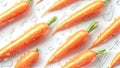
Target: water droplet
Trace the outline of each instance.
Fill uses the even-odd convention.
[[[6,0],[2,0],[2,2],[0,3],[2,6],[6,6],[7,5],[7,1]]]
[[[108,7],[105,11],[106,11],[103,15],[104,20],[109,21],[113,18],[114,10],[114,6],[112,5]],[[112,11],[109,11],[110,10]]]
[[[43,4],[42,9],[45,9],[45,5],[44,6]]]
[[[11,35],[15,30],[15,28],[11,28],[9,32],[10,32]]]
[[[120,5],[120,0],[118,0],[116,3],[116,5]]]
[[[24,25],[27,21],[28,20],[24,20],[21,24],[20,22],[20,26],[23,27]]]
[[[6,61],[2,63],[1,67],[12,67],[13,63],[13,62],[14,61],[10,60],[7,59]]]
[[[32,15],[34,16],[31,16],[30,20],[33,22],[36,22],[37,20],[37,19],[36,15]]]
[[[72,6],[71,9],[72,10],[74,10],[81,5],[78,1],[77,3]]]
[[[67,16],[67,13],[65,12],[61,15],[63,16],[59,19],[61,20]]]
[[[116,40],[114,44],[117,45],[119,45],[120,43],[120,41]]]
[[[59,38],[56,39],[56,40],[59,45],[62,43],[62,40]]]
[[[53,46],[49,46],[48,49],[50,51],[54,50],[54,47]]]

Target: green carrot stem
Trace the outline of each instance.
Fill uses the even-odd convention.
[[[103,0],[104,3],[106,3],[110,0]]]
[[[28,2],[32,3],[34,1],[32,0],[28,0]]]
[[[50,20],[49,19],[47,23],[49,24],[47,25],[50,25],[57,20],[57,16],[53,16]]]
[[[36,48],[36,51],[39,52],[40,51],[39,48]]]
[[[98,25],[98,22],[94,21],[92,21],[92,23],[90,25],[87,29],[88,33],[89,33],[95,29]]]
[[[97,50],[96,53],[97,55],[102,54],[104,54],[106,50],[107,49],[99,49],[101,50]]]

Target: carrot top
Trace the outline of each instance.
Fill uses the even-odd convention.
[[[48,23],[47,21],[48,25],[50,25],[54,22],[56,21],[57,17],[58,16],[53,16],[49,21],[48,19]]]
[[[106,50],[107,49],[100,49],[96,51],[96,53],[97,55],[102,54],[104,54]]]
[[[36,48],[36,51],[39,52],[40,51],[39,48]]]
[[[34,1],[32,0],[28,0],[29,3],[30,1],[30,3]]]
[[[106,3],[110,0],[103,0],[104,3]]]
[[[88,33],[89,33],[95,29],[98,25],[98,22],[97,21],[93,21],[90,25],[90,27],[89,25],[87,29]]]

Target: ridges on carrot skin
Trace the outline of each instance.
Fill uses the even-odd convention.
[[[7,10],[1,14],[0,15],[0,25],[4,25],[6,23],[10,20],[15,18],[21,15],[22,14],[23,14],[29,10],[30,8],[30,3],[26,1],[22,1],[24,2],[21,2],[15,5]]]
[[[61,67],[64,68],[80,68],[90,63],[94,60],[95,60],[96,56],[96,55],[103,54],[105,53],[106,49],[101,49],[96,51],[90,50],[83,51],[82,53],[81,53],[77,55],[72,59],[69,61],[63,66]],[[88,58],[88,56],[89,56],[89,57]]]
[[[36,50],[32,50],[27,53],[18,60],[15,66],[15,68],[28,68],[32,66],[32,65],[38,61],[39,57],[39,50],[37,48]]]
[[[119,31],[120,30],[119,26],[120,28],[120,17],[119,17],[115,20],[114,21],[114,22],[109,25],[98,37],[95,41],[96,42],[92,42],[94,43],[88,48],[90,49],[100,45],[100,44],[104,42],[108,39],[113,35]]]
[[[112,61],[109,67],[107,68],[114,68],[114,66],[120,63],[120,52],[118,52]]]
[[[3,59],[10,56],[18,51],[21,51],[19,50],[23,49],[28,46],[35,41],[39,39],[41,39],[46,36],[47,33],[48,35],[49,30],[49,26],[54,22],[56,22],[54,21],[58,18],[55,16],[46,23],[40,23],[35,25],[29,29],[23,34],[13,41],[11,42],[7,45],[1,49],[0,50],[0,59]]]
[[[68,28],[83,20],[93,16],[94,15],[98,14],[101,10],[102,12],[102,8],[103,9],[105,5],[104,1],[95,1],[91,3],[86,6],[78,11],[72,15],[67,19],[63,21],[63,22],[58,25],[53,33],[53,35],[57,32]],[[89,6],[89,7],[88,8],[88,6]]]
[[[87,33],[89,33],[95,29],[97,27],[98,23],[95,21],[93,21],[87,29],[88,30],[80,30],[76,32],[68,38],[64,44],[62,45],[61,46],[61,47],[56,50],[56,51],[50,58],[45,66],[46,67],[50,64],[61,59],[62,58],[67,54],[73,50],[81,46],[83,45],[81,44],[83,44],[88,40],[89,36],[89,34]]]
[[[54,11],[62,8],[68,5],[78,1],[79,0],[58,0],[56,3],[51,6],[48,10],[44,12],[41,16],[42,17],[46,14],[52,11]]]

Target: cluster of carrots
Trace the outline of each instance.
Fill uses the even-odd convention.
[[[55,16],[47,22],[43,22],[35,25],[29,29],[23,34],[21,36],[14,40],[4,47],[0,49],[0,60],[10,56],[15,53],[29,46],[30,46],[30,44],[38,40],[39,39],[41,39],[47,35],[50,29],[50,27],[49,27],[52,23],[56,21],[57,17]],[[119,31],[120,27],[120,17],[119,17],[115,19],[113,23],[112,23],[100,34],[95,42],[86,50],[82,52],[76,56],[64,65],[63,64],[62,68],[80,68],[90,63],[95,59],[97,55],[105,53],[106,49],[101,49],[96,51],[90,50],[93,48],[100,45],[101,44],[111,37],[113,35]],[[45,66],[46,67],[50,64],[61,59],[69,53],[79,47],[83,45],[89,38],[89,33],[95,29],[98,26],[97,21],[93,21],[90,25],[86,30],[80,30],[76,32],[67,39],[65,43],[58,48],[48,61]],[[100,13],[105,6],[105,4],[110,0],[97,0],[99,1],[95,1],[87,5],[83,8],[78,11],[65,20],[60,24],[57,27],[53,33],[53,35],[57,32],[68,28],[83,20],[85,20],[92,16],[97,14]],[[15,18],[23,14],[29,10],[32,2],[32,0],[25,1],[21,0],[23,1],[15,5],[0,15],[0,25],[2,25]],[[37,48],[36,50],[32,50],[27,53],[19,59],[15,65],[15,68],[30,68],[39,58],[39,49]],[[79,0],[58,0],[55,4],[48,9],[42,16],[46,14],[47,13],[60,9],[66,6],[78,1]],[[115,57],[111,63],[109,67],[112,68],[119,63],[120,63],[120,51]],[[43,0],[38,0],[37,4],[38,3],[42,1]]]

